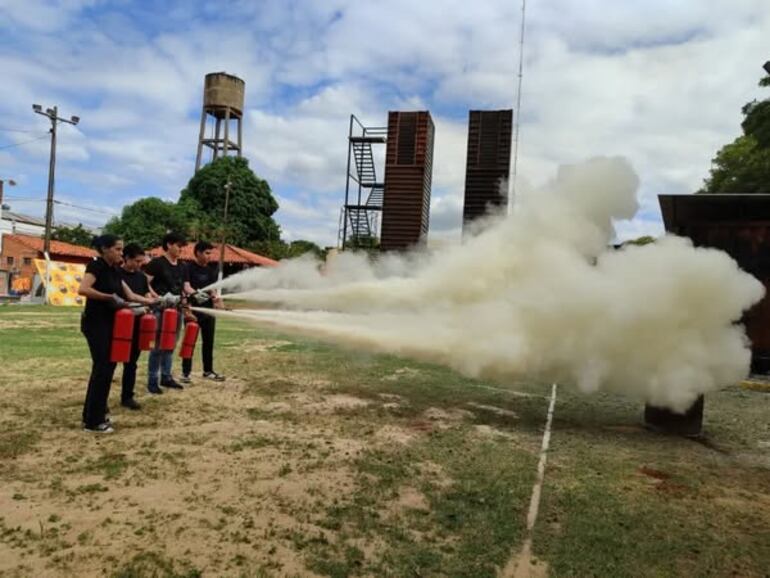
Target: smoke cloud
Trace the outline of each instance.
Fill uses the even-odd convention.
[[[748,372],[751,352],[742,326],[734,322],[765,294],[763,286],[720,250],[694,248],[689,240],[668,235],[649,245],[612,250],[613,220],[632,218],[637,210],[638,177],[623,158],[596,158],[579,165],[562,167],[548,188],[519,197],[510,215],[491,218],[482,232],[438,252],[383,256],[372,263],[363,255],[342,253],[323,266],[309,258],[289,261],[274,269],[256,269],[228,278],[221,285],[227,298],[245,299],[270,309],[239,310],[242,317],[363,349],[391,353],[444,364],[468,376],[504,379],[553,381],[589,392],[601,390],[625,393],[677,411],[684,411],[699,395],[742,379]]]

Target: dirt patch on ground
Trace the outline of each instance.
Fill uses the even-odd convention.
[[[667,473],[657,469],[647,466],[643,466],[638,469],[639,473],[658,482],[667,480],[671,478],[671,475]]]
[[[391,425],[386,425],[375,432],[374,438],[389,444],[393,442],[404,445],[407,445],[417,438],[417,434],[415,431]]]
[[[466,410],[460,409],[443,409],[435,407],[431,407],[422,412],[422,418],[436,424],[439,428],[444,429],[472,418],[474,414]]]
[[[420,375],[420,371],[417,369],[409,367],[404,367],[397,369],[391,374],[382,377],[381,380],[386,381],[399,381],[406,378],[410,378],[415,377]]]
[[[348,465],[365,444],[309,422],[286,423],[276,419],[254,419],[255,415],[277,411],[296,411],[296,400],[263,402],[254,397],[243,398],[244,383],[230,379],[223,384],[196,383],[182,391],[169,391],[155,399],[139,394],[144,407],[139,413],[121,409],[113,397],[116,434],[96,437],[83,434],[77,426],[84,384],[78,382],[63,388],[27,387],[17,397],[5,396],[13,414],[45,408],[63,424],[52,428],[50,417],[35,417],[47,426],[39,440],[5,463],[0,473],[0,532],[4,553],[0,558],[0,574],[27,576],[101,576],[118,570],[103,553],[107,546],[112,559],[127,563],[139,552],[162,551],[167,558],[185,561],[214,575],[239,575],[243,558],[277,576],[310,575],[303,554],[292,545],[298,533],[321,535],[326,531],[311,524],[312,512],[320,512],[338,496],[351,493],[356,485]],[[369,403],[351,395],[320,396],[308,410],[314,412],[364,406]],[[26,394],[45,391],[46,407],[29,406]]]
[[[508,432],[506,432],[485,424],[481,424],[474,426],[476,433],[483,437],[513,438],[513,435]]]
[[[429,511],[430,507],[427,499],[423,493],[412,487],[405,487],[400,489],[398,497],[394,503],[395,507],[399,510],[410,509],[424,511]]]
[[[238,350],[245,352],[268,352],[280,347],[292,345],[292,342],[283,340],[250,340],[238,346]]]
[[[500,573],[500,578],[547,578],[548,574],[548,564],[535,558],[532,553],[532,542],[527,538],[521,550],[511,557]]]
[[[344,394],[320,394],[316,395],[307,393],[297,393],[287,397],[291,407],[303,413],[324,414],[333,413],[339,410],[351,410],[363,408],[370,405],[370,401],[362,398]]]
[[[472,408],[490,412],[496,415],[500,416],[513,418],[517,418],[519,416],[513,411],[509,410],[495,406],[476,403],[471,402],[466,405]]]

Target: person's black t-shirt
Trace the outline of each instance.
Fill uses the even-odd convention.
[[[132,272],[130,272],[121,267],[120,269],[120,273],[123,280],[133,292],[141,296],[146,296],[149,291],[149,286],[147,277],[143,272],[139,270]]]
[[[145,267],[145,272],[153,278],[150,285],[155,292],[160,296],[170,293],[181,296],[185,277],[185,265],[179,260],[175,266],[164,256],[161,256],[151,260],[149,264]]]
[[[186,276],[186,281],[190,283],[191,287],[196,290],[202,289],[216,282],[218,277],[218,266],[212,263],[202,266],[195,262],[187,263]],[[203,307],[213,307],[212,300],[208,300],[199,306]]]
[[[93,289],[106,294],[115,294],[125,298],[122,286],[122,278],[118,268],[107,264],[103,258],[99,257],[89,262],[86,267],[86,273],[91,273],[96,279],[93,285]],[[84,314],[87,320],[114,319],[114,309],[113,304],[109,301],[86,299]]]

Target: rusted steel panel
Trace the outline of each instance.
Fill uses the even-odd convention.
[[[742,269],[752,274],[765,285],[766,290],[770,293],[770,195],[757,194],[733,195],[701,195],[658,195],[666,230],[675,234],[689,237],[696,246],[717,248],[725,251],[735,259]],[[770,298],[767,294],[762,301],[745,314],[743,321],[752,344],[753,370],[762,373],[770,373]]]
[[[398,112],[390,111],[388,121],[388,137],[387,141],[380,245],[382,250],[401,250],[424,243],[427,237],[429,222],[434,132],[434,126],[428,111],[410,112]]]
[[[505,110],[481,111],[476,110],[469,111],[469,122],[463,219],[464,228],[472,221],[487,214],[492,208],[508,205],[507,184],[510,171],[511,145],[513,110]]]

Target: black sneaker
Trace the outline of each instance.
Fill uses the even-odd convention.
[[[121,402],[121,405],[131,410],[140,410],[141,406],[135,399],[131,398],[132,399],[125,400]]]
[[[148,386],[147,390],[149,392],[147,393],[158,395],[163,394],[163,391],[156,385],[154,386]]]
[[[105,422],[96,426],[88,426],[84,425],[83,427],[84,431],[92,433],[98,433],[103,434],[112,433],[114,430],[109,422]]]
[[[184,384],[187,385],[191,384],[191,379],[189,375],[183,375],[180,379],[179,381]]]
[[[225,381],[226,378],[224,376],[220,375],[215,372],[211,371],[212,372],[204,372],[203,374],[203,378],[206,379],[221,382]]]
[[[172,378],[168,378],[166,379],[162,379],[161,382],[161,386],[166,387],[172,389],[184,389],[184,386],[183,386],[177,382]]]

